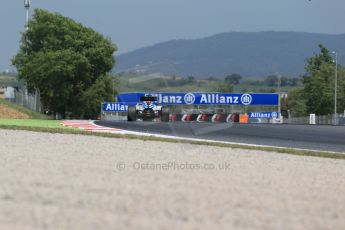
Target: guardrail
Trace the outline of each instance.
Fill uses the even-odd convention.
[[[278,123],[275,118],[250,118],[247,114],[243,114],[238,112],[229,113],[219,112],[205,112],[185,111],[183,112],[171,112],[169,118],[170,122],[204,122],[223,123],[227,122],[228,123]],[[120,121],[127,120],[127,113],[123,112],[106,112],[102,111],[101,116],[101,120],[112,121]]]
[[[316,114],[315,119],[315,125],[334,125],[334,115],[327,115],[317,116]],[[309,116],[307,117],[292,117],[284,120],[284,123],[289,124],[302,124],[307,125],[305,124],[310,124],[310,118]],[[345,125],[345,118],[344,114],[337,114],[337,124],[335,125]]]

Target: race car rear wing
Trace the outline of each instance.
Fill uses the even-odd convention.
[[[150,102],[158,101],[157,97],[147,96],[142,96],[141,98],[140,96],[140,101],[152,101]]]

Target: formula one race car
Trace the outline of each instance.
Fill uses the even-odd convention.
[[[129,106],[128,109],[127,120],[130,121],[136,121],[137,119],[141,119],[144,121],[152,121],[156,118],[160,118],[162,122],[168,122],[169,120],[169,109],[160,105],[158,105],[158,102],[157,97],[148,94],[140,98],[140,103],[136,104],[136,106]]]

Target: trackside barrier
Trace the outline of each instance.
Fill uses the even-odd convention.
[[[226,120],[227,123],[233,122],[231,118],[232,118],[232,114],[228,114],[230,115],[227,115]]]
[[[223,122],[232,123],[239,122],[239,114],[235,113],[229,114],[210,114],[202,113],[200,114],[181,114],[183,115],[176,114],[172,114],[170,118],[170,120],[174,122],[176,121],[189,122],[193,121],[202,122]],[[249,123],[247,122],[249,121],[245,122],[243,123]]]
[[[219,115],[218,114],[214,114],[212,117],[211,121],[214,122],[218,122],[219,118]]]
[[[227,117],[229,117],[225,114],[217,113],[213,115],[211,121],[214,122],[227,122]]]
[[[198,114],[191,114],[191,119],[190,117],[191,121],[196,121],[196,120],[198,116]]]
[[[177,121],[176,120],[176,114],[170,114],[170,116],[169,120],[173,122]]]
[[[312,125],[316,125],[316,114],[310,114],[309,120],[309,124]]]
[[[186,122],[188,114],[184,114],[181,119],[182,122]]]
[[[236,112],[232,113],[228,109],[221,107],[211,109],[200,106],[196,108],[188,107],[183,111],[183,106],[181,113],[181,108],[172,107],[170,117],[169,115],[169,120],[173,122],[178,121],[189,122],[193,121],[202,122],[225,122],[238,123],[236,122],[245,123],[273,123],[281,116],[279,112],[249,112],[246,114],[242,115],[240,120],[240,114]],[[127,116],[128,106],[134,106],[128,103],[120,102],[104,102],[101,107],[101,120],[127,120]],[[237,111],[235,107],[235,109],[231,111]],[[280,118],[279,120],[281,123],[282,121]],[[342,121],[344,120],[338,119]]]
[[[208,122],[212,120],[213,114],[207,113],[202,112],[202,113],[198,115],[197,120],[199,122]]]
[[[236,123],[240,122],[240,118],[239,120],[240,115],[238,113],[226,114],[222,113],[210,114],[204,113],[196,114],[192,113],[187,113],[185,114],[174,114],[170,115],[170,121],[174,122],[178,121],[187,122],[195,121],[198,122],[212,122],[216,123],[219,122],[219,123],[223,122],[232,123]],[[249,123],[249,119],[247,115],[242,115],[242,123]]]
[[[312,116],[312,119],[310,119],[311,117],[310,116],[304,117],[292,117],[292,116],[287,119],[284,120],[284,123],[291,124],[297,124],[324,125],[333,125],[334,123],[334,115],[332,114],[328,115],[315,115],[315,119],[314,121],[314,116]],[[345,125],[345,118],[344,114],[337,114],[337,125],[341,125],[341,126]]]
[[[208,120],[209,119],[210,121],[210,116],[212,115],[203,114],[205,115],[200,114],[196,114],[192,113],[194,114],[186,114],[182,115],[181,121],[184,122],[189,122],[193,121],[204,122]]]
[[[197,122],[205,122],[206,118],[206,114],[204,113],[200,113],[202,114],[199,114],[197,118]]]
[[[173,122],[181,121],[183,116],[184,115],[180,114],[172,113],[174,114],[170,114],[170,121]]]
[[[250,118],[248,122],[260,122],[263,117],[270,119],[266,116],[276,117],[277,113],[271,112],[253,112],[258,110],[271,111],[278,111],[277,107],[279,106],[279,94],[241,93],[197,92],[151,92],[150,94],[156,97],[158,104],[169,107],[171,113],[175,113],[169,117],[171,121],[177,121],[181,120],[185,122],[195,121],[200,122],[204,122],[208,121],[215,122],[238,122],[239,120],[238,114],[236,115],[230,115],[230,113],[237,112],[244,113],[252,110]],[[101,109],[102,119],[107,120],[107,119],[122,120],[127,118],[126,114],[129,106],[134,106],[138,103],[140,103],[140,98],[148,93],[141,92],[133,92],[131,93],[122,93],[117,96],[116,102],[104,102]],[[181,119],[177,116],[181,112]]]
[[[233,114],[229,114],[226,119],[226,122],[230,123],[229,122],[233,123],[238,122],[239,122],[239,114],[237,113],[231,113]]]
[[[204,112],[198,113],[189,112],[185,113],[179,113],[173,112],[175,113],[170,114],[169,119],[172,122],[180,122],[178,121],[186,122],[190,122],[194,121],[199,122],[209,122],[220,123],[224,122],[231,123],[249,123],[251,119],[247,119],[248,116],[244,115],[241,115],[241,122],[239,113],[230,113],[230,114],[217,111],[217,113],[208,113]],[[127,120],[127,112],[125,111],[120,110],[115,112],[104,109],[101,113],[101,120]],[[113,108],[121,108],[116,106]],[[106,108],[105,106],[102,107]]]
[[[249,122],[249,117],[250,116],[241,114],[239,117],[239,123],[245,124]]]

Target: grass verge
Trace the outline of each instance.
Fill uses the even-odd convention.
[[[165,138],[150,136],[126,135],[120,134],[102,133],[90,132],[77,129],[64,128],[60,125],[58,128],[54,127],[36,127],[30,126],[10,125],[0,124],[0,129],[19,130],[50,133],[65,134],[85,135],[90,136],[96,136],[109,138],[132,139],[147,141],[157,141],[173,143],[182,143],[199,145],[210,146],[222,147],[227,148],[244,149],[251,150],[258,150],[286,154],[290,154],[300,156],[306,156],[326,158],[337,159],[345,160],[345,154],[340,153],[324,152],[313,151],[303,150],[299,150],[288,148],[263,147],[251,146],[239,145],[235,144],[217,143],[203,142],[199,141],[181,140]]]
[[[46,119],[44,120],[52,119],[52,118],[43,114],[32,111],[24,107],[10,102],[0,98],[0,104],[3,104],[19,112],[26,114],[32,119]]]
[[[60,129],[70,129],[59,124],[61,123],[61,121],[55,120],[48,120],[28,119],[0,119],[0,128],[1,126],[10,127],[28,127],[35,128]]]

